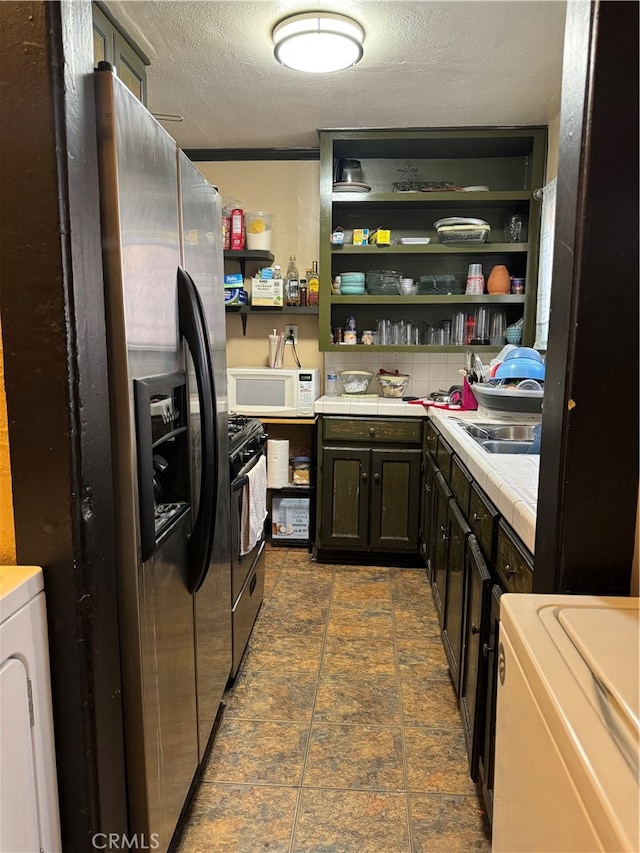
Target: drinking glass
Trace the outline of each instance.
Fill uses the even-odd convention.
[[[489,335],[491,344],[500,344],[506,342],[505,332],[506,330],[506,316],[504,311],[496,311],[491,314],[490,323],[490,330]]]
[[[451,325],[451,345],[464,345],[466,342],[466,316],[464,311],[458,311],[453,314]]]
[[[505,241],[509,243],[516,243],[525,242],[527,238],[527,217],[522,214],[512,214],[506,218],[504,228]]]

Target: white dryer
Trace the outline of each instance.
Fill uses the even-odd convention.
[[[51,697],[45,601],[42,572],[38,567],[0,566],[0,851],[15,853],[57,853],[61,848]]]
[[[503,853],[522,851],[576,853],[607,851],[640,851],[639,816],[640,713],[639,684],[639,598],[568,595],[504,594],[501,599],[498,657],[498,684],[493,821],[493,851]]]

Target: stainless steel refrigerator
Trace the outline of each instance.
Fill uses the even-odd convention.
[[[231,667],[229,523],[229,484],[221,199],[153,117],[109,70],[95,73],[104,272],[105,277],[117,551],[128,798],[130,830],[158,850],[166,850],[205,752]]]

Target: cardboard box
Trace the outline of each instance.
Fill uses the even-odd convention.
[[[225,306],[248,304],[248,293],[242,288],[238,287],[232,288],[226,287],[224,290],[224,302]]]
[[[271,521],[272,525],[272,539],[281,541],[288,540],[308,540],[310,533],[310,498],[300,498],[286,497],[274,495],[272,501]]]
[[[252,278],[252,285],[251,304],[255,306],[270,307],[283,307],[283,279],[275,279],[265,280],[256,278]]]
[[[231,274],[224,274],[224,283],[225,287],[242,287],[244,282],[242,273],[235,273]]]
[[[368,245],[369,234],[370,233],[368,228],[364,228],[362,229],[354,229],[353,234],[353,245]]]

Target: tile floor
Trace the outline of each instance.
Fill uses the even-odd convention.
[[[225,713],[201,783],[195,794],[178,849],[180,853],[415,853],[490,851],[484,807],[468,774],[465,744],[455,695],[449,676],[428,581],[423,570],[321,564],[312,562],[306,550],[274,548],[267,552],[266,594],[239,677],[224,696]]]

